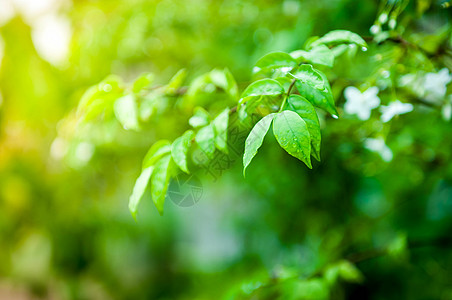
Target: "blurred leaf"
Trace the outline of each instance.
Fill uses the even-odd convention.
[[[308,51],[298,50],[289,54],[300,63],[303,62],[308,62],[314,64],[324,65],[325,66],[332,67],[334,63],[335,54],[326,46],[321,44]]]
[[[171,144],[169,141],[165,140],[162,140],[155,142],[151,147],[145,156],[143,160],[143,164],[142,168],[143,170],[153,165],[163,156],[171,152]]]
[[[306,123],[297,113],[287,110],[284,111],[275,115],[273,125],[273,131],[276,138],[281,147],[291,155],[301,160],[310,168],[312,168],[310,157],[311,151],[311,138]]]
[[[366,47],[367,45],[365,41],[358,35],[352,32],[345,30],[335,30],[326,34],[322,37],[311,43],[311,47],[317,46],[321,44],[324,44],[328,46],[340,44],[355,44],[362,47]]]
[[[227,142],[228,127],[229,119],[229,108],[227,108],[224,110],[213,120],[212,125],[214,130],[215,136],[215,145],[217,148],[225,153],[228,153]]]
[[[145,73],[140,76],[134,81],[132,89],[133,93],[138,93],[147,88],[149,88],[154,81],[155,76],[151,73]]]
[[[196,107],[194,111],[194,115],[189,119],[189,124],[194,128],[196,128],[201,127],[206,125],[210,122],[210,118],[209,114],[206,110],[201,107]]]
[[[187,76],[187,72],[186,69],[181,69],[171,78],[169,82],[166,86],[167,91],[172,92],[174,92],[182,86]]]
[[[194,136],[194,132],[192,130],[188,130],[180,137],[175,140],[172,145],[171,152],[172,157],[174,161],[179,168],[186,173],[190,173],[187,166],[187,154],[191,145],[192,140]]]
[[[132,130],[139,131],[140,129],[138,110],[136,99],[135,95],[131,94],[122,97],[116,100],[114,104],[114,109],[115,115],[119,122],[120,122],[124,129],[128,130]]]
[[[212,158],[215,151],[215,135],[213,127],[211,124],[209,124],[198,131],[195,137],[195,140],[198,145],[203,152],[210,158]]]
[[[134,219],[136,219],[137,209],[138,206],[142,198],[147,187],[154,168],[155,167],[151,166],[142,171],[135,184],[133,190],[132,194],[129,199],[129,209]]]

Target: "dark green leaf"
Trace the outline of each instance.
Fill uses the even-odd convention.
[[[305,121],[310,134],[312,150],[311,154],[320,162],[320,156],[321,136],[319,120],[316,112],[312,104],[306,99],[298,95],[291,95],[286,102],[287,108],[299,114],[301,118]]]
[[[291,155],[301,160],[310,168],[312,168],[310,157],[311,152],[310,135],[306,123],[297,113],[287,110],[285,110],[275,116],[273,123],[273,131],[276,138],[281,147]]]
[[[180,137],[175,140],[172,145],[171,152],[172,157],[177,166],[183,171],[188,174],[189,172],[187,165],[187,154],[189,150],[191,143],[192,140],[194,136],[194,132],[192,130],[188,130]]]
[[[317,89],[307,84],[301,82],[297,82],[296,86],[300,94],[310,101],[314,106],[318,107],[323,109],[337,118],[338,113],[336,109],[330,85],[325,75],[321,71],[316,71],[321,75],[323,79],[326,87],[322,90]]]
[[[245,149],[243,157],[243,163],[244,167],[243,172],[245,177],[246,169],[256,154],[258,150],[261,146],[263,142],[265,136],[268,131],[275,114],[269,114],[260,120],[253,128],[249,134],[246,140],[245,145]]]

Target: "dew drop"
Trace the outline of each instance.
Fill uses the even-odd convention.
[[[369,49],[366,47],[362,47],[361,50],[365,52]]]
[[[334,119],[338,119],[339,118],[338,115],[333,114],[332,116]]]

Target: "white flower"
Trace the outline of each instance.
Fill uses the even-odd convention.
[[[382,114],[381,118],[382,122],[387,122],[391,120],[394,116],[407,113],[412,111],[413,109],[413,105],[409,103],[402,103],[401,101],[397,100],[392,102],[387,106],[383,106],[383,104],[380,108],[380,110]]]
[[[389,162],[393,159],[393,154],[391,150],[385,143],[384,139],[380,137],[380,138],[373,139],[375,138],[367,138],[364,142],[364,146],[369,150],[378,153],[385,162]]]
[[[447,84],[452,81],[452,75],[449,74],[449,70],[447,68],[443,68],[437,73],[427,73],[424,78],[424,82],[425,94],[426,99],[432,101],[439,99],[445,96],[447,89]]]
[[[371,114],[371,110],[379,106],[380,104],[380,99],[377,95],[380,90],[376,87],[371,87],[362,93],[355,87],[350,86],[345,89],[344,94],[347,100],[344,106],[345,112],[349,114],[356,114],[360,120],[368,120]]]

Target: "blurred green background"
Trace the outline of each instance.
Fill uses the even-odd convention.
[[[452,144],[450,117],[443,117],[450,97],[433,104],[422,101],[408,92],[397,95],[415,104],[414,111],[384,124],[376,114],[364,123],[343,112],[343,89],[349,85],[380,86],[382,104],[394,98],[396,76],[425,74],[452,67],[451,46],[451,11],[447,2],[422,0],[410,2],[400,17],[400,33],[410,44],[370,42],[368,51],[344,55],[329,73],[341,119],[322,118],[322,162],[309,169],[280,150],[273,138],[268,137],[244,179],[239,161],[219,178],[202,177],[202,199],[192,207],[180,207],[167,200],[164,216],[159,216],[151,201],[141,204],[138,222],[134,221],[128,210],[128,198],[147,150],[157,139],[178,137],[177,116],[159,119],[145,134],[126,131],[115,121],[95,125],[84,131],[77,131],[75,109],[84,92],[110,74],[120,75],[126,83],[144,72],[154,72],[156,84],[165,84],[180,68],[187,68],[190,79],[216,68],[229,68],[242,90],[250,81],[252,67],[259,57],[271,51],[292,51],[301,48],[310,36],[322,35],[333,29],[347,29],[366,37],[385,4],[399,1],[307,0],[266,1],[172,0],[0,0],[0,299],[403,299],[452,299],[452,167],[450,163]],[[334,285],[328,285],[328,271],[344,258],[355,264],[362,274],[353,269]],[[364,139],[383,137],[393,156],[389,161],[365,145]],[[380,76],[388,70],[395,76]]]

